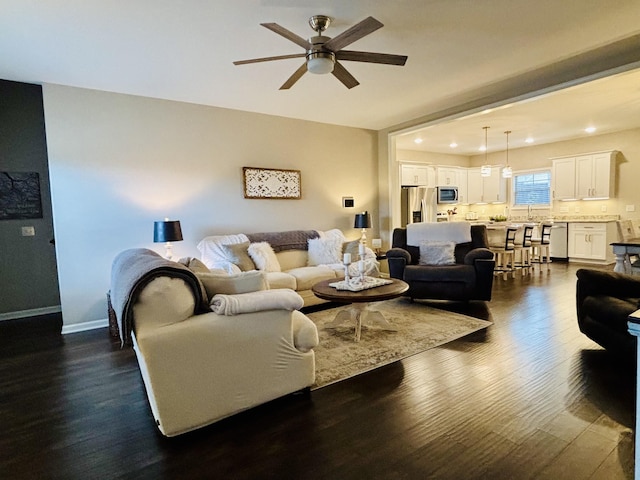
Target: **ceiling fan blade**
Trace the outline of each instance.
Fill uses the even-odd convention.
[[[341,60],[354,61],[373,63],[385,64],[403,66],[409,57],[402,55],[397,55],[389,54],[354,51],[341,50],[335,53],[337,59]]]
[[[269,61],[285,59],[305,57],[307,53],[302,53],[298,54],[293,54],[277,56],[268,57],[252,59],[239,61],[234,61],[233,64],[236,65],[241,65]]]
[[[307,50],[311,49],[312,45],[306,40],[296,34],[281,26],[275,23],[262,23],[261,25],[266,28],[280,35]]]
[[[291,88],[307,71],[307,66],[306,61],[294,72],[280,88],[280,90],[283,90]]]
[[[335,77],[339,80],[349,89],[350,89],[360,84],[340,63],[336,61],[334,65],[334,69],[332,73]]]
[[[384,25],[373,17],[369,17],[353,26],[325,43],[323,47],[334,52],[335,52],[384,26]]]

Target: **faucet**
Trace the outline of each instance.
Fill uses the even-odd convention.
[[[528,208],[527,212],[528,220],[532,220],[533,217],[532,212],[532,205],[530,204],[528,204]]]

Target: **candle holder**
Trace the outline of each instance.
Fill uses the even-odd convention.
[[[345,260],[343,263],[345,270],[344,281],[348,284],[350,280],[349,271],[349,267],[351,262],[346,259]]]

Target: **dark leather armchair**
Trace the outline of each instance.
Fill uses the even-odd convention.
[[[640,277],[606,271],[587,269],[580,269],[576,272],[577,278],[576,296],[578,324],[581,332],[604,348],[625,359],[634,362],[636,355],[636,337],[628,332],[627,322],[629,315],[640,308]]]
[[[390,276],[404,281],[410,285],[406,295],[413,299],[470,300],[490,300],[491,296],[495,263],[493,254],[488,248],[486,229],[485,225],[471,225],[471,242],[460,243],[455,246],[455,265],[419,265],[420,250],[418,246],[407,245],[407,234],[405,228],[395,229],[393,233],[392,248],[387,253]]]

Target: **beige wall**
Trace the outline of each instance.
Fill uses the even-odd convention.
[[[72,331],[79,323],[89,326],[106,318],[105,294],[108,290],[111,262],[118,252],[131,247],[147,247],[162,253],[164,246],[152,243],[153,221],[168,217],[181,221],[185,240],[174,244],[174,256],[198,256],[196,245],[205,235],[244,232],[339,228],[354,239],[360,233],[352,228],[354,213],[369,210],[375,220],[370,239],[377,235],[378,177],[377,135],[371,131],[189,104],[52,85],[44,85],[44,100],[63,319],[66,331]],[[302,200],[249,200],[243,198],[242,166],[299,169],[302,176]],[[342,208],[342,196],[354,196],[356,208]]]

